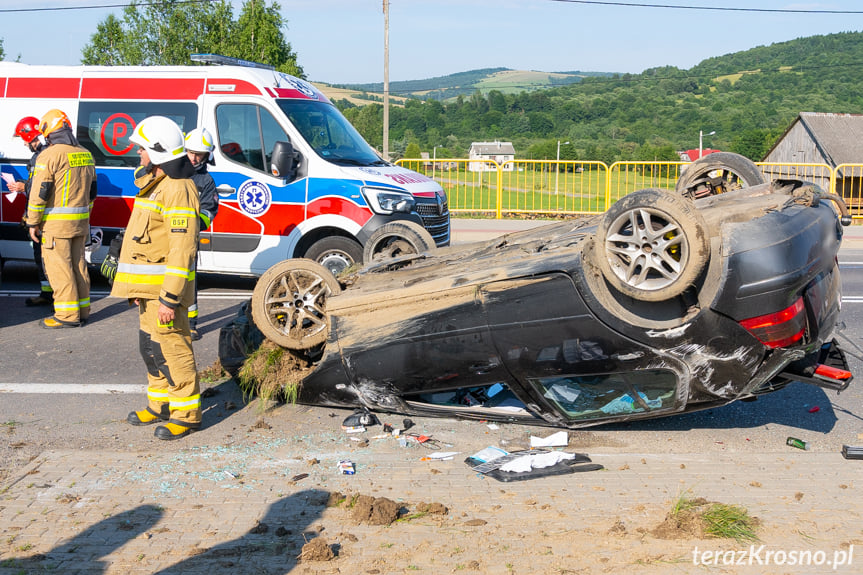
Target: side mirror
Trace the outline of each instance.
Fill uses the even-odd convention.
[[[296,161],[295,159],[296,153],[291,143],[283,141],[278,141],[274,143],[271,159],[271,172],[273,176],[290,180],[294,178],[296,171]]]

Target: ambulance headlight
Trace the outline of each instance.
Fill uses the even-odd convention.
[[[415,206],[415,200],[410,194],[403,192],[371,188],[364,188],[363,192],[367,202],[372,209],[377,214],[382,214],[386,215],[398,212],[403,213],[408,213],[412,212]]]

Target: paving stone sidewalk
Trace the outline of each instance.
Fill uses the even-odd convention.
[[[803,452],[771,453],[650,454],[624,453],[589,454],[605,470],[505,483],[478,474],[464,463],[465,450],[448,461],[422,461],[432,452],[419,447],[403,448],[391,437],[378,439],[372,429],[363,448],[336,431],[282,437],[264,432],[215,446],[195,444],[176,451],[53,451],[44,453],[13,478],[0,499],[0,573],[414,573],[623,573],[638,565],[640,572],[701,572],[690,557],[697,545],[733,551],[749,549],[749,544],[725,541],[661,541],[648,535],[683,492],[714,501],[743,505],[762,522],[761,543],[772,549],[801,548],[833,554],[860,545],[858,565],[838,566],[835,572],[857,573],[863,563],[863,519],[857,489],[862,461],[847,461],[840,454]],[[331,493],[362,494],[388,498],[404,506],[412,518],[385,527],[356,522],[346,506],[334,506]],[[303,543],[322,536],[338,555],[326,563],[297,560]],[[469,449],[484,446],[481,423],[460,423],[473,431]],[[419,503],[440,503],[448,509],[446,516],[416,512]],[[754,568],[757,573],[821,572],[768,565]],[[355,475],[340,475],[337,461],[348,458],[357,463]],[[716,567],[714,572],[746,573],[738,567]]]

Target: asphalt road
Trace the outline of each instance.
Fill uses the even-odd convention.
[[[0,437],[5,427],[14,448],[10,451],[0,444],[0,478],[43,449],[74,446],[84,450],[118,448],[117,424],[121,426],[127,412],[144,406],[145,371],[138,353],[136,312],[120,300],[107,297],[108,286],[99,276],[94,278],[91,321],[83,330],[43,331],[36,321],[48,314],[46,308],[25,308],[24,298],[37,292],[38,284],[34,265],[8,263],[4,268],[0,304],[0,394]],[[842,444],[863,445],[863,361],[849,358],[858,379],[842,394],[798,383],[752,402],[740,402],[707,411],[644,422],[603,426],[570,433],[576,442],[593,451],[660,453],[725,451],[776,452],[789,450],[784,441],[789,435],[809,441],[813,451],[840,451]],[[250,296],[255,281],[204,275],[200,280],[200,329],[204,338],[194,344],[199,370],[216,362],[219,329]],[[863,345],[863,241],[849,241],[839,254],[844,289],[842,319],[846,325],[844,336],[856,345]],[[495,233],[494,222],[483,221],[471,225],[466,235],[455,235],[453,240],[482,239]],[[450,420],[423,420],[420,425],[431,432],[455,426]],[[531,432],[546,435],[549,430],[510,425],[505,433],[517,435]],[[214,444],[220,435],[232,433],[234,427],[216,425],[201,432],[213,434]],[[288,406],[279,409],[334,412],[330,409]],[[242,407],[242,397],[237,393],[232,398]],[[341,418],[331,419],[336,430]],[[506,224],[510,229],[528,224]],[[269,416],[278,417],[278,409]]]

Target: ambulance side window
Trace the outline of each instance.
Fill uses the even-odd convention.
[[[130,102],[98,101],[96,102],[82,102],[79,107],[77,135],[80,144],[92,153],[97,166],[122,167],[136,167],[140,164],[137,149],[129,140],[134,129],[140,121],[149,116],[158,115],[166,116],[178,124],[181,130],[185,133],[197,127],[197,105],[189,103],[151,102]]]
[[[242,164],[259,171],[269,173],[272,149],[274,142],[288,140],[288,136],[269,111],[255,104],[221,104],[216,109],[216,118],[219,146],[222,153],[227,159]]]

